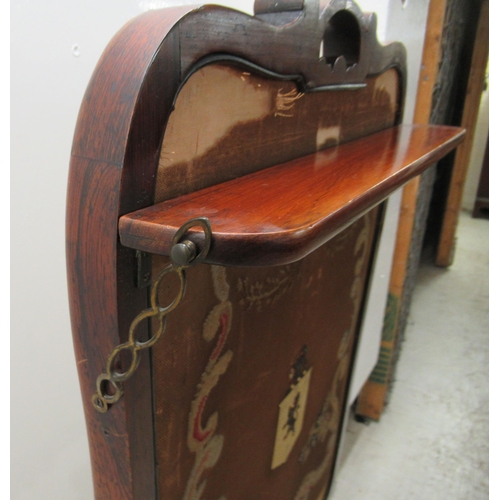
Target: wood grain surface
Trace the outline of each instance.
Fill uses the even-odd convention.
[[[147,306],[147,290],[134,287],[135,251],[120,246],[116,236],[119,215],[147,205],[151,202],[157,160],[155,154],[161,142],[162,132],[179,82],[174,75],[178,74],[176,63],[175,23],[193,7],[149,12],[129,22],[112,40],[101,57],[87,88],[81,107],[74,136],[68,183],[66,221],[66,250],[69,302],[75,353],[88,432],[95,498],[100,500],[152,499],[156,496],[152,404],[149,355],[142,356],[141,364],[122,401],[105,414],[96,411],[91,402],[97,377],[104,369],[108,352],[126,339],[131,321],[138,312]],[[169,86],[162,80],[166,67],[170,67]],[[147,325],[141,325],[143,335],[147,335]],[[164,41],[166,32],[172,35]]]
[[[395,127],[337,147],[329,149],[187,195],[176,198],[121,217],[119,224],[120,237],[123,245],[155,254],[169,255],[170,243],[176,231],[191,218],[205,216],[211,221],[213,232],[212,246],[206,260],[210,263],[245,266],[286,264],[300,259],[328,240],[367,211],[382,201],[393,191],[450,151],[463,139],[464,131],[457,127],[415,125]],[[201,233],[193,229],[192,239],[201,247],[203,243]]]
[[[146,352],[134,377],[128,381],[124,397],[106,413],[99,413],[92,406],[90,397],[95,389],[96,378],[104,369],[107,356],[115,346],[125,341],[132,319],[147,306],[147,289],[134,287],[135,250],[122,246],[118,239],[118,221],[120,216],[152,205],[163,137],[178,94],[191,74],[214,61],[227,61],[239,67],[255,69],[276,79],[293,80],[306,92],[336,88],[346,83],[364,86],[366,77],[394,67],[400,76],[400,97],[405,93],[405,50],[400,43],[382,47],[376,40],[375,17],[363,15],[351,1],[333,1],[320,15],[317,2],[304,2],[304,14],[288,25],[276,26],[233,10],[215,6],[199,8],[190,6],[150,11],[132,20],[117,33],[104,52],[91,78],[81,106],[73,142],[67,194],[67,267],[70,310],[74,344],[87,425],[96,499],[156,499],[156,468],[150,358]],[[318,59],[319,47],[330,19],[337,11],[347,8],[360,25],[359,60],[348,72],[342,56],[333,68],[326,60]],[[148,328],[144,323],[142,335],[147,338]]]

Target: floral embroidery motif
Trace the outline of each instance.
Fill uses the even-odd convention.
[[[233,351],[224,349],[231,328],[232,312],[232,305],[229,299],[229,286],[226,279],[225,268],[212,265],[212,275],[215,294],[220,301],[207,316],[203,329],[203,339],[208,342],[215,341],[215,345],[210,355],[193,400],[189,419],[188,448],[196,454],[195,462],[189,478],[183,500],[201,500],[206,483],[202,478],[205,471],[215,466],[221,455],[225,438],[216,432],[218,420],[218,413],[214,412],[203,426],[203,413],[211,391],[217,384],[220,378],[226,371],[233,357]],[[349,346],[355,331],[357,315],[362,296],[363,282],[361,274],[367,256],[370,230],[369,217],[364,217],[360,223],[364,224],[357,238],[354,249],[354,255],[359,255],[354,268],[354,279],[350,291],[353,308],[349,326],[343,334],[337,355],[338,366],[333,379],[330,391],[316,420],[309,433],[309,438],[300,455],[299,461],[303,463],[307,460],[312,449],[319,443],[326,442],[326,452],[320,466],[308,473],[304,478],[293,500],[308,500],[313,489],[329,469],[334,454],[341,408],[338,392],[347,375],[349,363]],[[270,277],[264,281],[249,284],[247,279],[239,280],[238,289],[244,296],[239,303],[260,310],[262,306],[271,304],[289,290],[298,271],[296,266],[284,266],[279,272],[278,276]],[[295,367],[291,373],[292,379],[294,370],[301,371],[299,366]],[[218,500],[226,500],[223,496]]]
[[[282,296],[289,291],[293,284],[300,268],[300,262],[292,264],[277,268],[278,272],[271,274],[261,281],[250,282],[248,278],[240,279],[239,277],[237,287],[242,297],[238,303],[247,309],[254,307],[259,313],[264,305],[268,306],[273,304]]]
[[[196,454],[195,463],[191,472],[183,499],[188,500],[201,500],[206,481],[200,483],[204,471],[215,466],[222,452],[224,437],[215,433],[218,422],[218,412],[212,413],[204,427],[203,422],[203,415],[205,406],[211,391],[217,384],[220,377],[226,372],[234,353],[230,350],[223,352],[231,327],[232,313],[232,305],[229,299],[229,286],[226,279],[225,268],[213,265],[211,269],[215,294],[220,303],[215,306],[206,318],[203,329],[203,339],[208,342],[216,341],[191,405],[189,420],[187,444],[190,450]]]

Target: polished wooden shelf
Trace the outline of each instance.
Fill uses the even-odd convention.
[[[122,216],[119,222],[120,242],[125,246],[156,254],[169,255],[172,238],[179,227],[192,218],[205,216],[211,221],[213,240],[206,262],[224,265],[245,266],[277,265],[293,262],[302,258],[334,236],[363,214],[384,200],[395,190],[452,150],[463,140],[465,130],[457,127],[422,125],[402,125],[378,133],[183,196]],[[192,228],[189,239],[201,246],[204,237],[201,229]]]

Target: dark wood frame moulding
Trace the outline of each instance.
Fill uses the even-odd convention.
[[[363,86],[367,76],[377,75],[394,66],[399,73],[401,82],[399,111],[405,94],[405,48],[397,42],[383,47],[376,41],[376,16],[364,13],[350,0],[334,0],[321,11],[317,2],[293,2],[292,12],[274,13],[260,1],[259,18],[218,6],[197,8],[186,6],[146,12],[132,20],[117,33],[105,50],[91,78],[81,106],[73,141],[67,196],[67,266],[70,310],[74,344],[89,438],[95,499],[156,499],[153,406],[150,357],[145,351],[136,374],[128,382],[124,397],[106,413],[96,412],[91,402],[97,376],[102,372],[108,354],[127,339],[129,326],[137,313],[148,306],[147,289],[134,286],[136,251],[119,244],[118,223],[121,216],[152,205],[161,144],[168,120],[181,86],[197,68],[216,61],[242,65],[271,77],[293,79],[304,92],[352,88]],[[359,45],[354,52],[357,60],[319,58],[319,48],[332,19],[340,10],[355,19],[359,27]],[[147,338],[148,332],[144,323],[142,335]]]

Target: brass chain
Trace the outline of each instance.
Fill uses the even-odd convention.
[[[159,274],[151,285],[150,298],[151,307],[142,311],[135,317],[130,326],[129,331],[128,341],[117,346],[108,357],[105,372],[99,375],[96,382],[97,389],[92,398],[92,403],[95,409],[103,413],[108,412],[109,406],[117,402],[123,396],[123,383],[131,377],[138,368],[140,357],[140,351],[151,347],[158,342],[166,328],[166,316],[178,306],[185,294],[186,284],[185,269],[201,262],[206,258],[211,245],[211,227],[207,218],[201,217],[189,221],[178,229],[172,241],[171,250],[175,247],[183,247],[184,256],[194,248],[194,253],[187,259],[176,262],[171,252],[171,263]],[[170,304],[164,307],[160,305],[159,295],[160,285],[164,278],[174,273],[178,276],[180,284],[178,292]],[[185,244],[181,241],[191,227],[202,227],[205,237],[202,251],[198,254],[196,248],[188,239]],[[136,338],[138,325],[144,320],[157,319],[158,325],[153,334],[148,340],[141,342]],[[123,351],[129,351],[132,357],[129,367],[123,372],[119,372],[116,368],[116,360]],[[108,383],[111,387],[106,387]]]

